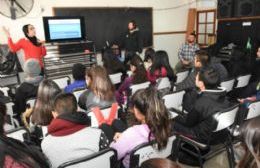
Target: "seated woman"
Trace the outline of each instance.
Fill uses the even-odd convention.
[[[144,55],[145,53],[144,58],[144,64],[146,69],[149,69],[151,66],[153,62],[154,58],[155,52],[153,48],[148,48],[146,49]]]
[[[133,126],[121,133],[116,133],[114,137],[114,142],[112,142],[110,146],[116,150],[118,155],[118,160],[123,159],[123,165],[127,168],[129,167],[129,161],[130,157],[129,153],[137,146],[143,143],[148,142],[155,140],[158,144],[158,149],[160,150],[167,146],[168,138],[170,135],[170,126],[169,115],[163,101],[159,96],[156,90],[152,88],[143,89],[139,90],[133,95],[132,99],[133,111],[137,120],[139,120],[142,124]]]
[[[171,67],[169,62],[168,55],[166,52],[161,50],[162,51],[157,51],[155,54],[153,62],[151,66],[147,71],[147,76],[149,80],[152,84],[155,84],[157,79],[163,77],[168,77],[170,81],[174,81],[175,79],[174,73],[172,68]]]
[[[14,110],[17,116],[16,116],[19,121],[20,121],[20,116],[26,109],[26,102],[28,99],[36,97],[37,90],[40,83],[43,79],[43,78],[41,75],[40,77],[41,69],[39,62],[35,59],[28,59],[25,63],[24,65],[25,79],[23,83],[16,89],[14,100]]]
[[[87,70],[86,75],[86,81],[88,88],[88,90],[87,90],[81,94],[78,104],[79,104],[80,108],[84,109],[88,111],[93,107],[105,108],[110,106],[115,102],[114,87],[110,79],[106,70],[101,66],[94,66]]]
[[[132,75],[124,80],[124,81],[120,86],[118,90],[116,92],[116,99],[117,101],[120,105],[125,103],[124,96],[129,96],[130,90],[130,86],[134,84],[138,84],[143,83],[147,81],[146,71],[144,67],[144,65],[141,58],[137,55],[130,60],[130,69],[132,73]]]
[[[69,85],[65,87],[64,92],[67,93],[71,93],[76,90],[78,89],[82,89],[86,88],[85,74],[86,68],[83,64],[79,63],[75,64],[74,64],[72,68],[72,75],[74,79],[74,82]]]
[[[48,164],[47,160],[42,153],[31,147],[30,147],[18,140],[13,139],[6,136],[4,130],[4,126],[6,115],[6,107],[1,101],[0,103],[0,147],[1,151],[0,158],[0,167],[7,168],[29,168],[33,167],[42,168],[46,168],[50,167]]]
[[[239,162],[237,167],[240,168],[259,168],[260,166],[260,147],[259,149],[260,143],[260,117],[258,117],[251,120],[243,125],[240,130],[241,134],[242,141],[245,148],[245,153],[243,158]]]
[[[113,52],[112,49],[106,49],[103,54],[102,57],[103,65],[105,68],[108,74],[113,74],[121,72],[121,73],[125,74],[126,72],[126,68],[123,62],[121,62]]]
[[[34,107],[26,110],[22,117],[25,127],[33,133],[37,134],[38,136],[34,143],[38,144],[39,146],[40,141],[37,141],[44,135],[38,135],[38,134],[37,131],[37,127],[45,126],[49,125],[53,117],[51,113],[53,110],[53,105],[54,99],[60,92],[61,94],[61,90],[56,83],[51,80],[43,80],[40,84],[40,85],[38,89],[37,98]]]

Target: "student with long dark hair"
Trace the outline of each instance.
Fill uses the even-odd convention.
[[[150,68],[150,67],[152,64],[154,59],[155,53],[154,49],[152,48],[148,48],[145,50],[144,57],[144,61],[145,67],[146,69]]]
[[[175,78],[173,70],[171,66],[170,65],[168,55],[166,51],[164,51],[160,50],[160,51],[155,52],[155,54],[153,62],[149,70],[147,70],[147,74],[148,78],[151,83],[155,83],[158,78],[164,77],[168,77],[170,79],[168,80],[174,81]]]
[[[128,168],[129,166],[129,157],[130,159],[129,153],[137,146],[143,143],[148,142],[155,140],[158,144],[158,151],[166,147],[168,140],[169,135],[170,137],[169,115],[163,101],[160,97],[157,91],[153,88],[143,89],[139,90],[133,95],[132,99],[133,111],[136,118],[141,124],[133,126],[121,133],[116,133],[114,138],[115,142],[112,142],[111,147],[117,150],[119,160],[123,158],[123,165]]]
[[[154,159],[150,159],[145,161],[141,164],[140,168],[181,168],[178,164],[168,159],[160,158],[152,158]]]
[[[108,73],[109,74],[113,74],[118,73],[120,72],[124,74],[126,73],[126,69],[124,63],[123,63],[118,59],[116,55],[115,56],[112,49],[106,49],[102,55],[103,66],[104,66]]]
[[[245,150],[245,152],[244,156],[238,164],[238,168],[259,168],[260,166],[260,117],[258,117],[251,120],[243,125],[240,130],[241,134],[241,136]]]
[[[14,43],[11,37],[9,30],[4,27],[3,28],[4,31],[8,38],[8,45],[11,51],[14,52],[19,51],[17,50],[23,49],[24,51],[24,57],[25,61],[31,58],[33,58],[37,60],[42,68],[43,68],[43,58],[46,54],[46,49],[44,45],[44,42],[39,40],[36,36],[35,26],[34,28],[34,26],[30,24],[25,24],[22,29],[24,34],[26,38],[24,38],[20,39],[17,43]]]
[[[34,125],[43,126],[48,126],[53,118],[51,113],[53,109],[53,104],[55,96],[59,94],[61,91],[61,90],[56,83],[51,80],[47,80],[47,79],[41,82],[38,89],[36,102],[34,107],[27,110],[26,111],[23,115],[23,119],[25,126],[29,128],[29,123],[27,122],[27,118],[28,120],[31,116],[31,121]]]
[[[147,81],[146,70],[145,70],[143,62],[141,58],[137,55],[135,55],[130,61],[130,69],[132,73],[132,75],[124,80],[124,81],[120,86],[118,90],[116,92],[116,99],[119,104],[123,104],[124,102],[124,96],[129,96],[130,88],[130,86],[134,84],[138,84],[143,83]]]
[[[1,101],[0,103],[0,167],[9,168],[48,168],[49,166],[47,162],[47,158],[44,157],[44,155],[35,149],[26,145],[20,141],[10,138],[5,135],[4,128],[6,113],[6,107]]]

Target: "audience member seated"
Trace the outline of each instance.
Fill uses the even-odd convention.
[[[171,67],[169,62],[168,55],[166,52],[161,50],[162,51],[159,51],[155,52],[155,54],[153,62],[151,66],[147,71],[147,76],[149,80],[152,84],[155,84],[157,79],[163,77],[168,77],[170,81],[174,81],[175,79],[174,73],[172,67]]]
[[[124,81],[120,86],[118,90],[116,92],[116,98],[117,102],[121,105],[125,103],[126,103],[124,97],[130,96],[130,86],[134,84],[138,84],[143,83],[149,80],[147,80],[146,70],[145,70],[143,62],[141,58],[137,55],[135,55],[130,61],[130,69],[132,73],[132,75],[124,80]]]
[[[14,110],[17,116],[17,119],[20,120],[20,116],[26,109],[26,102],[29,98],[33,98],[36,97],[37,90],[40,83],[43,79],[43,78],[44,77],[40,76],[41,70],[41,68],[38,61],[34,59],[29,59],[25,62],[24,66],[25,78],[23,83],[17,88],[15,94],[14,101],[15,107],[14,105]]]
[[[220,111],[225,109],[231,106],[231,103],[227,99],[225,90],[218,88],[219,84],[219,77],[217,72],[213,68],[209,67],[203,67],[196,76],[196,86],[199,88],[200,94],[196,100],[194,100],[195,103],[192,110],[185,116],[178,116],[173,124],[173,131],[184,135],[189,136],[196,140],[201,142],[206,143],[212,130],[211,128],[215,127],[216,123],[214,120],[213,115]]]
[[[35,106],[28,109],[26,111],[23,115],[23,119],[24,123],[27,128],[30,128],[29,124],[31,124],[26,121],[30,121],[33,124],[39,126],[45,126],[49,125],[52,119],[53,119],[51,111],[52,113],[53,109],[53,103],[56,96],[60,93],[61,93],[61,90],[57,84],[51,80],[45,79],[40,84],[38,89],[37,96],[35,104]]]
[[[176,90],[184,90],[191,89],[196,87],[195,82],[196,76],[200,68],[207,66],[209,62],[209,58],[207,52],[202,50],[199,50],[195,52],[194,65],[194,67],[186,79],[180,83],[176,85]]]
[[[155,53],[155,52],[153,48],[148,48],[146,49],[144,55],[145,53],[144,58],[144,64],[146,69],[149,69],[151,66],[152,65]]]
[[[0,147],[1,151],[0,160],[0,167],[7,168],[48,168],[49,166],[48,162],[46,157],[36,149],[32,147],[30,147],[20,141],[6,136],[4,131],[4,127],[6,115],[6,107],[1,101],[0,103]]]
[[[258,117],[251,120],[243,125],[240,130],[241,134],[241,136],[245,150],[245,153],[243,157],[240,162],[239,162],[237,167],[240,168],[259,168],[260,166],[260,148],[259,150],[260,142],[260,117]]]
[[[221,82],[227,80],[229,76],[227,69],[225,67],[221,62],[221,60],[220,60],[215,57],[210,57],[209,55],[210,60],[209,58],[210,62],[210,66],[216,70],[219,75],[220,79]]]
[[[250,73],[250,56],[248,52],[241,50],[243,49],[236,48],[234,49],[233,50],[232,55],[229,62],[229,68],[228,66],[229,74],[230,76],[235,78],[241,75],[244,75]]]
[[[111,47],[113,54],[116,58],[122,62],[124,62],[125,59],[124,58],[121,54],[121,50],[119,46],[120,45],[115,44],[114,43]]]
[[[127,73],[126,72],[126,68],[123,62],[120,61],[113,53],[112,49],[106,49],[103,54],[102,57],[103,65],[105,68],[108,74],[113,74],[121,72],[123,74]]]
[[[145,161],[141,164],[140,168],[181,168],[178,164],[168,159],[158,158],[152,158],[154,159],[150,159],[146,161]]]
[[[256,54],[256,58],[253,70],[253,74],[252,78],[253,80],[251,81],[260,81],[260,46],[258,46]]]
[[[192,68],[195,55],[195,52],[200,49],[198,44],[196,42],[196,36],[195,32],[193,32],[188,35],[185,43],[181,45],[180,50],[179,48],[178,54],[179,62],[176,64],[175,69],[175,73],[177,73],[186,70],[190,70],[188,69]]]
[[[69,85],[65,87],[64,92],[67,93],[71,93],[75,90],[79,89],[83,89],[86,88],[85,74],[86,68],[83,64],[77,63],[78,64],[74,64],[72,68],[72,75],[74,79],[74,82]]]
[[[41,128],[50,124],[50,123],[53,118],[52,114],[54,98],[60,93],[61,93],[61,90],[56,83],[50,80],[43,80],[40,84],[37,95],[35,106],[27,109],[23,114],[22,118],[25,126],[30,132],[30,137],[29,142],[35,145],[40,146],[41,142],[42,139],[45,135]]]
[[[249,108],[250,103],[260,100],[260,82],[258,82],[255,90],[257,91],[252,95],[248,97],[244,98],[238,98],[237,100],[239,101],[240,105],[240,107],[238,113],[236,117],[236,124],[239,125],[241,124],[247,115],[248,111],[248,106]],[[247,90],[249,89],[244,89]]]
[[[106,137],[100,129],[96,128],[91,128],[90,125],[91,122],[87,116],[87,114],[82,112],[77,112],[77,103],[76,99],[73,94],[69,93],[62,93],[57,96],[54,102],[54,110],[52,113],[54,119],[52,121],[48,127],[48,136],[43,139],[41,146],[44,153],[49,159],[51,163],[52,167],[57,167],[62,163],[83,157],[92,154],[101,150],[108,147],[108,142]]]
[[[129,167],[129,160],[130,158],[129,153],[137,146],[141,144],[149,141],[154,140],[158,143],[158,149],[160,150],[167,146],[168,138],[170,136],[169,121],[169,115],[167,110],[162,100],[159,96],[158,92],[152,88],[143,89],[139,90],[133,95],[132,99],[133,111],[135,116],[141,123],[140,125],[136,125],[129,128],[121,133],[116,133],[114,139],[115,141],[111,143],[111,147],[117,150],[118,160],[123,159],[123,165],[127,168]]]
[[[87,111],[91,110],[92,107],[96,107],[103,108],[111,106],[116,100],[115,99],[115,94],[114,87],[108,75],[106,69],[100,66],[95,66],[87,70],[86,75],[86,81],[88,88],[88,90],[87,90],[81,94],[78,104],[79,104],[80,108],[84,109]]]

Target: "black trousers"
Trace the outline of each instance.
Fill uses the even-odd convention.
[[[99,127],[104,133],[107,137],[110,142],[112,142],[114,137],[115,133],[120,132],[122,132],[126,130],[127,128],[126,124],[120,120],[116,119],[115,119],[111,125],[105,124],[100,125]]]

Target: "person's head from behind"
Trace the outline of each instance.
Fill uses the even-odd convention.
[[[194,65],[196,69],[199,69],[208,65],[209,63],[209,57],[207,51],[201,50],[199,50],[195,52],[195,54]]]
[[[144,62],[147,62],[152,64],[154,58],[155,52],[153,48],[147,48],[145,51]]]
[[[132,20],[128,22],[128,30],[130,30],[130,31],[137,28],[137,24],[136,24],[135,20]]]
[[[191,44],[192,43],[194,43],[196,39],[196,35],[195,32],[190,33],[187,37],[187,42]]]
[[[157,91],[153,88],[146,88],[148,89],[143,89],[139,90],[134,94],[132,98],[132,102],[134,114],[137,120],[141,122],[143,124],[147,124],[150,130],[149,141],[150,141],[152,136],[153,136],[158,144],[158,149],[161,149],[166,146],[168,139],[170,135],[169,119],[169,115],[167,110],[162,99],[160,97]]]
[[[37,94],[37,98],[35,106],[33,110],[32,117],[32,121],[34,124],[41,125],[46,126],[44,125],[49,125],[49,124],[53,118],[51,112],[53,111],[54,99],[60,92],[61,94],[61,90],[59,87],[54,81],[50,80],[44,80],[40,83]]]
[[[2,102],[0,102],[0,136],[4,135],[4,128],[6,113],[7,109],[5,104]]]
[[[72,93],[62,93],[58,95],[57,95],[54,102],[54,111],[52,111],[52,114],[54,118],[57,118],[59,115],[72,113],[77,112],[77,101],[75,97]]]
[[[220,80],[219,75],[216,71],[216,70],[211,67],[203,67],[199,72],[196,77],[196,85],[200,90],[201,91],[208,90],[212,90],[217,89],[220,83]]]
[[[136,55],[135,56],[134,55],[130,61],[130,70],[132,71],[133,75],[133,84],[143,83],[143,82],[147,81],[147,77],[145,68],[142,60],[140,56]]]
[[[109,100],[107,101],[114,99],[114,87],[111,81],[105,68],[101,66],[94,66],[87,70],[85,78],[86,78],[86,82],[89,89],[98,97],[103,100]]]
[[[26,61],[24,64],[24,69],[25,75],[28,79],[28,77],[30,78],[34,78],[39,76],[41,72],[41,68],[38,60],[31,58],[27,60]]]
[[[76,80],[85,80],[85,74],[86,68],[83,64],[79,63],[75,64],[74,64],[72,68],[72,75],[75,81]]]
[[[243,144],[245,145],[245,149],[246,151],[243,158],[238,165],[239,168],[249,167],[250,168],[255,168],[260,167],[260,124],[260,117],[259,117],[252,119],[245,123],[240,129],[241,136]]]
[[[152,158],[154,159],[150,159],[145,161],[141,164],[140,168],[181,168],[178,164],[168,159],[160,158]]]
[[[24,34],[27,38],[30,37],[35,37],[36,35],[36,31],[34,26],[30,24],[25,24],[27,25],[24,25],[22,29]]]

